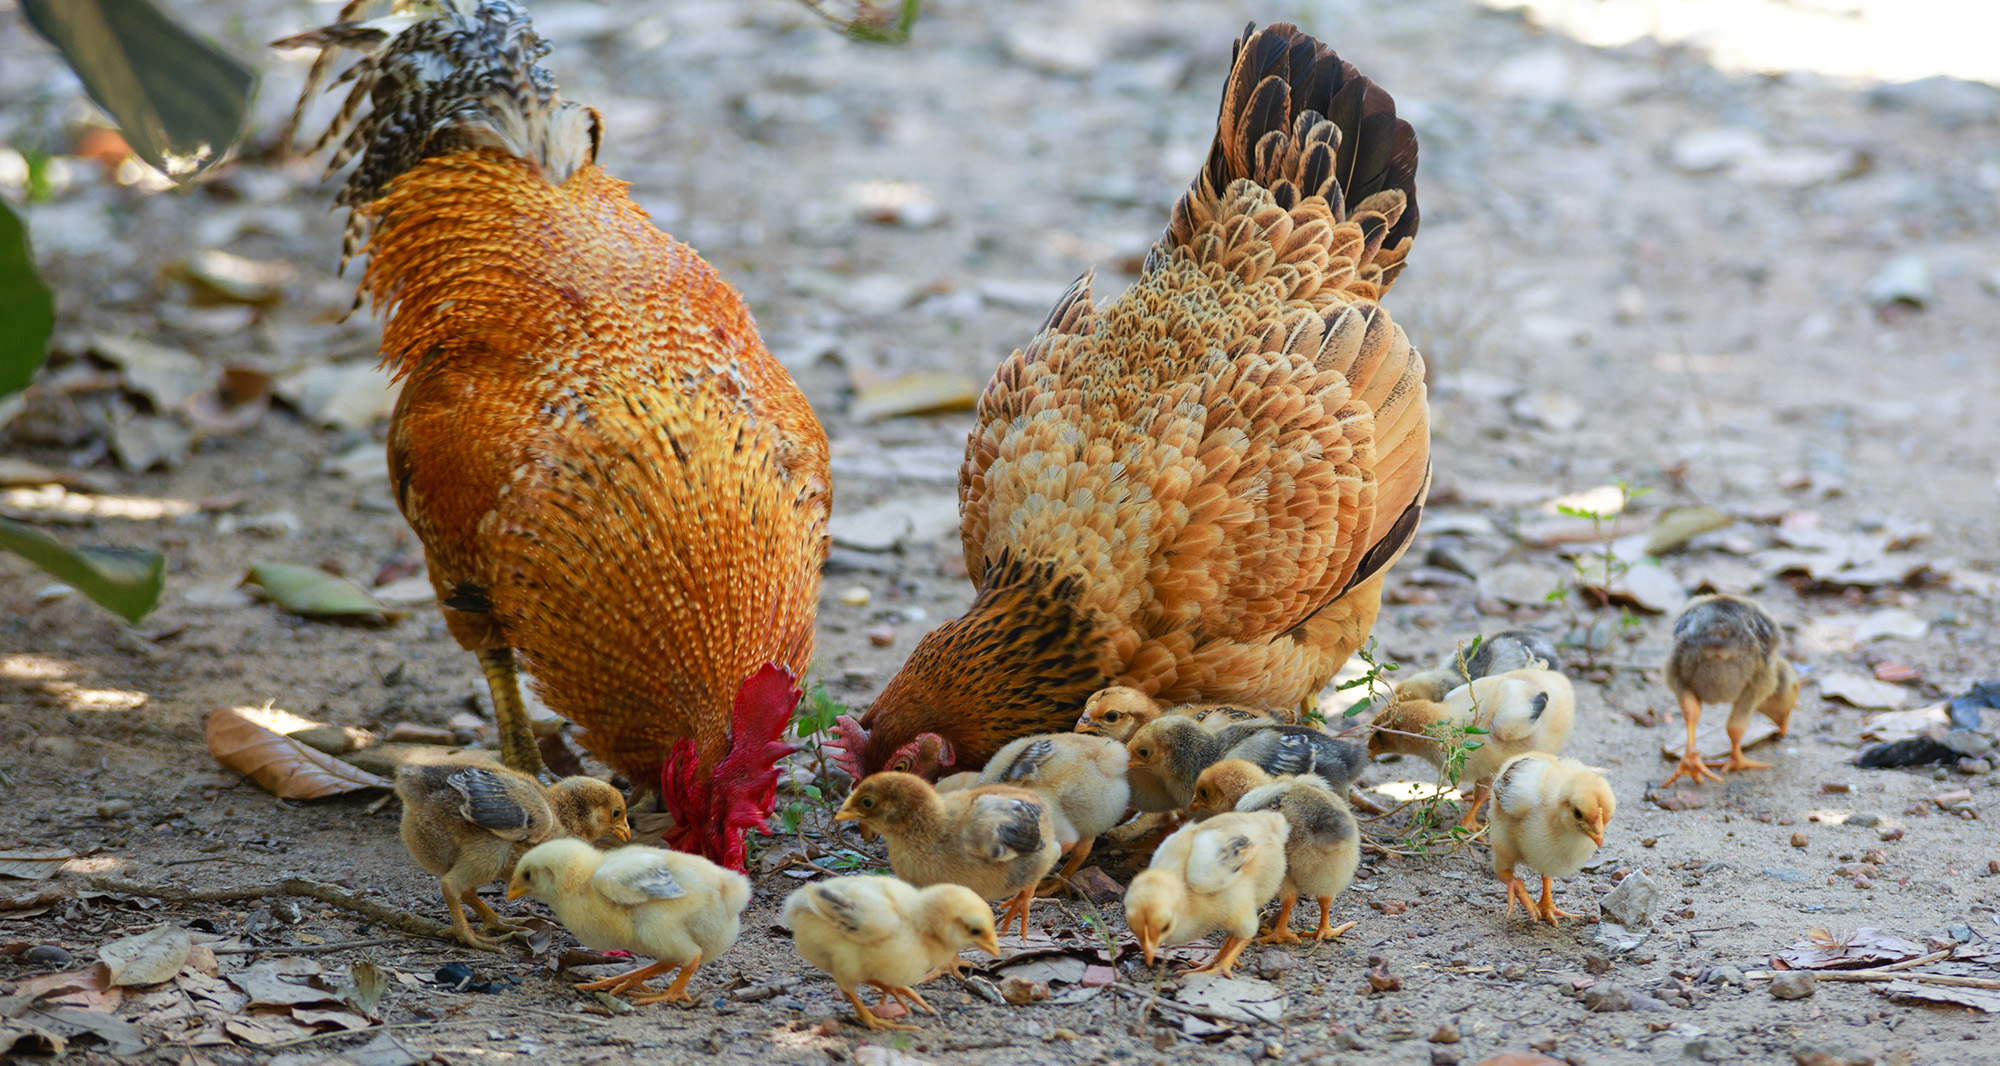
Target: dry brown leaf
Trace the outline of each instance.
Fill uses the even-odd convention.
[[[147,932],[122,938],[103,945],[99,951],[100,961],[107,967],[110,984],[121,986],[155,985],[173,978],[189,960],[192,946],[187,930],[171,925],[163,925]]]
[[[287,799],[312,799],[370,788],[389,788],[391,782],[259,725],[232,709],[217,709],[208,719],[206,734],[211,755],[225,767],[247,775],[272,794]]]
[[[0,851],[0,877],[34,880],[43,880],[54,876],[61,871],[67,860],[75,857],[75,853],[68,849],[53,850],[14,850]]]

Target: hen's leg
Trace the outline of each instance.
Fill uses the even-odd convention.
[[[1720,782],[1722,778],[1707,767],[1701,758],[1696,743],[1696,734],[1701,712],[1701,701],[1691,692],[1683,692],[1680,698],[1681,706],[1686,728],[1686,744],[1683,755],[1676,769],[1659,787],[1665,788],[1684,775],[1694,784],[1699,784],[1705,779]]]
[[[1290,918],[1297,900],[1297,892],[1286,892],[1281,899],[1279,910],[1270,928],[1255,942],[1263,944],[1297,943],[1300,939],[1290,928]]]
[[[1044,881],[1035,888],[1036,897],[1053,896],[1063,890],[1068,880],[1081,867],[1093,850],[1095,841],[1094,839],[1080,840],[1072,847],[1066,860],[1053,878]]]
[[[520,694],[512,648],[500,647],[480,650],[477,654],[493,700],[501,760],[509,768],[538,777],[547,777],[541,756],[531,730],[527,711]]]
[[[858,1021],[865,1027],[874,1030],[887,1030],[916,1031],[916,1026],[888,1021],[875,1016],[861,999],[855,989],[840,989],[855,1009]]]
[[[1189,972],[1194,973],[1213,973],[1222,978],[1229,978],[1233,967],[1241,953],[1251,941],[1245,938],[1230,934],[1216,956],[1206,965]]]
[[[1556,922],[1557,917],[1582,917],[1581,915],[1561,910],[1554,906],[1552,896],[1553,892],[1552,879],[1544,874],[1543,879],[1543,896],[1535,910],[1541,918],[1553,926]],[[1523,896],[1527,890],[1523,885]]]
[[[642,1005],[660,1002],[693,1002],[693,998],[686,990],[686,986],[702,962],[702,955],[698,952],[694,957],[681,966],[680,971],[668,988],[662,991],[632,996],[631,1003]]]

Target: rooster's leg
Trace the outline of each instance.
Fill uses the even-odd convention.
[[[1094,849],[1094,839],[1082,840],[1073,845],[1065,862],[1052,879],[1044,881],[1035,888],[1036,897],[1053,896],[1063,890],[1069,880],[1084,863]]]
[[[889,1021],[876,1017],[861,999],[856,990],[842,989],[843,994],[848,998],[855,1009],[858,1020],[864,1027],[875,1030],[891,1030],[912,1031],[917,1030],[916,1026]]]
[[[661,991],[632,996],[630,1001],[635,1004],[642,1005],[660,1002],[680,1002],[693,1003],[693,998],[685,988],[703,960],[701,954],[697,953],[694,957],[681,966],[680,971],[667,989]]]
[[[1280,900],[1280,908],[1269,930],[1257,940],[1258,943],[1271,944],[1294,943],[1300,939],[1290,928],[1290,918],[1297,900],[1297,893],[1288,891]]]
[[[538,777],[547,777],[541,756],[530,726],[528,714],[520,693],[513,651],[508,647],[481,649],[477,654],[491,693],[502,762],[509,768]]]
[[[1696,742],[1696,734],[1701,711],[1701,701],[1691,692],[1683,692],[1680,702],[1686,729],[1686,744],[1683,755],[1676,769],[1659,787],[1664,788],[1683,776],[1687,776],[1692,784],[1699,784],[1705,779],[1721,782],[1721,777],[1710,769],[1702,760]]]

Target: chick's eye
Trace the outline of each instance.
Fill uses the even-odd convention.
[[[1102,720],[1106,722],[1116,722],[1119,717],[1119,712],[1112,711],[1106,713],[1102,716]]]
[[[869,809],[875,808],[875,801],[871,798],[864,798],[861,802],[862,807]]]
[[[1138,756],[1143,759],[1150,757],[1151,752],[1149,748],[1142,748],[1137,751]]]

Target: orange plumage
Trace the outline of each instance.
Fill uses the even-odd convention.
[[[1294,707],[1314,696],[1367,636],[1380,605],[1381,577],[1413,537],[1429,482],[1429,427],[1421,358],[1378,303],[1400,271],[1416,228],[1416,140],[1387,95],[1313,38],[1277,24],[1239,40],[1210,157],[1130,291],[1099,309],[1083,277],[1051,312],[1040,335],[1001,364],[983,393],[961,473],[962,543],[978,595],[967,614],[929,633],[863,718],[842,722],[842,743],[857,774],[879,769],[924,734],[937,734],[970,767],[1016,736],[1066,729],[1092,691],[1124,684],[1160,699]]]
[[[789,684],[746,685],[768,662],[796,676],[809,664],[830,501],[827,438],[794,382],[764,347],[740,295],[693,251],[657,230],[616,181],[594,165],[597,114],[562,100],[535,60],[545,49],[509,0],[453,0],[422,21],[342,22],[280,44],[348,45],[366,50],[355,94],[370,93],[372,114],[335,121],[354,123],[335,165],[366,146],[341,202],[352,203],[369,260],[362,287],[389,314],[381,357],[403,384],[388,440],[392,490],[421,542],[452,635],[480,656],[493,688],[504,759],[521,770],[540,769],[510,668],[517,652],[549,707],[582,726],[584,746],[650,793],[677,743],[695,786],[665,790],[687,845],[740,865],[740,829],[769,809],[767,767],[709,790],[705,775],[727,756],[768,752],[797,698]]]

